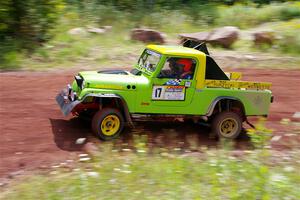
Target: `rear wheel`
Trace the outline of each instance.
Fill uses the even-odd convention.
[[[225,111],[217,114],[213,120],[212,125],[212,131],[220,137],[221,137],[229,139],[234,139],[238,137],[241,132],[242,128],[242,119],[240,115],[234,112],[226,111]]]
[[[104,108],[96,113],[93,118],[92,123],[92,129],[95,134],[100,138],[103,140],[110,140],[118,137],[122,131],[124,127],[124,119],[122,115],[119,110],[112,108]]]

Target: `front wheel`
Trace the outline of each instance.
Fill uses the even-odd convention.
[[[224,111],[226,112],[221,112],[217,114],[213,120],[212,125],[212,131],[220,137],[226,138],[229,139],[234,139],[238,137],[241,132],[242,128],[242,119],[239,114],[235,113],[236,112]]]
[[[111,108],[104,108],[96,113],[93,118],[92,123],[92,129],[95,134],[103,140],[110,140],[118,137],[122,131],[124,127],[124,119],[122,115],[119,110]]]

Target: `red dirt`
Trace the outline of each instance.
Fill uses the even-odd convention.
[[[0,150],[0,177],[7,177],[9,173],[21,170],[31,170],[65,161],[67,159],[76,157],[77,153],[81,151],[82,145],[75,144],[76,139],[80,137],[86,137],[91,135],[89,124],[81,122],[78,119],[64,118],[55,102],[55,97],[58,91],[64,87],[73,79],[74,72],[9,72],[0,74],[1,87],[0,94],[0,129],[1,133]],[[283,118],[291,118],[295,111],[300,111],[300,71],[276,70],[237,69],[245,74],[244,80],[261,81],[268,81],[273,83],[272,90],[276,100],[272,103],[268,126],[275,129],[279,133],[285,130],[278,122]],[[140,125],[132,131],[128,131],[122,139],[116,143],[120,142],[132,143],[132,134],[129,132],[142,132],[148,134],[148,146],[163,146],[167,144],[167,147],[191,145],[195,140],[197,145],[216,146],[216,140],[208,138],[208,129],[202,127],[199,135],[199,127],[195,128],[184,124],[177,124],[158,122],[148,122]],[[243,141],[237,145],[243,147]],[[171,134],[160,134],[167,131]],[[168,140],[172,137],[175,140]],[[193,139],[196,136],[197,140]]]

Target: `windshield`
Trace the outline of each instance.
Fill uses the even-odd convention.
[[[138,64],[138,68],[143,71],[145,70],[152,73],[153,72],[154,72],[160,59],[161,55],[155,52],[148,49],[146,49],[143,53],[139,59]]]

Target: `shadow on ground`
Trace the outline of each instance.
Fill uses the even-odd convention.
[[[210,134],[210,128],[202,125],[190,123],[162,121],[151,121],[147,122],[138,122],[134,129],[126,129],[120,140],[114,141],[115,147],[122,146],[134,147],[135,137],[139,140],[146,141],[147,149],[164,148],[170,150],[178,149],[185,150],[198,150],[202,147],[209,148],[215,148],[220,146],[221,142]],[[244,131],[243,133],[238,139],[234,140],[232,144],[234,149],[247,149],[251,147],[249,140]]]
[[[166,121],[149,121],[145,122],[139,122],[135,123],[135,128],[132,129],[126,128],[119,139],[112,141],[116,149],[129,148],[134,149],[137,142],[145,142],[148,149],[162,148],[170,150],[176,149],[187,150],[197,150],[201,147],[210,148],[215,148],[220,146],[221,142],[210,134],[210,129],[209,127],[197,124],[189,123]],[[69,120],[57,119],[50,119],[55,143],[60,149],[68,151],[80,151],[85,144],[76,144],[76,140],[79,138],[89,138],[89,140],[100,145],[104,142],[97,139],[99,138],[94,137],[90,129],[90,122],[81,120],[78,118],[74,118]],[[234,141],[232,145],[236,149],[246,149],[250,147],[249,140],[246,136],[242,136]]]
[[[54,142],[56,143],[57,147],[63,150],[68,151],[80,151],[84,145],[85,144],[76,144],[77,139],[80,138],[87,138],[87,137],[90,133],[90,128],[89,123],[83,121],[78,118],[73,118],[69,120],[59,119],[50,119],[50,121],[54,138]]]

